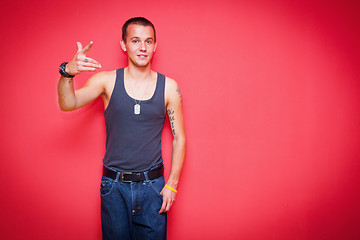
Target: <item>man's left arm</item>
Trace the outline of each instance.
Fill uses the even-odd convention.
[[[173,137],[172,150],[172,159],[170,173],[168,180],[166,184],[169,188],[165,187],[162,189],[161,193],[163,196],[163,203],[161,208],[158,214],[169,211],[176,197],[176,190],[178,186],[181,173],[185,157],[186,141],[184,122],[182,110],[182,98],[180,90],[176,82],[170,78],[166,78],[165,98],[166,104],[166,109],[169,119],[171,129]]]

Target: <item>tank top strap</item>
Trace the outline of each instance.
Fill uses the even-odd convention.
[[[158,74],[156,87],[153,98],[156,101],[163,101],[164,99],[165,83],[165,76],[163,74],[159,73]]]

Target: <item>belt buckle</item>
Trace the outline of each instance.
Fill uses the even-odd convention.
[[[120,181],[125,183],[129,183],[133,181],[128,181],[124,180],[124,175],[130,175],[133,173],[131,172],[120,172]]]

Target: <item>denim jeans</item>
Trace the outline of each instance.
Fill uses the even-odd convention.
[[[164,176],[158,178],[153,180],[147,180],[140,182],[136,182],[126,183],[118,181],[118,179],[114,180],[102,175],[100,190],[101,200],[101,219],[103,240],[153,240],[159,240],[166,239],[167,213],[159,214],[163,199],[160,193],[165,184]]]

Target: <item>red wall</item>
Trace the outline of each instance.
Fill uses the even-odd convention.
[[[129,17],[144,16],[154,22],[158,32],[158,48],[153,61],[153,69],[177,80],[182,90],[188,140],[188,150],[177,201],[169,214],[168,236],[170,240],[199,239],[307,239],[360,239],[359,221],[360,209],[359,175],[360,139],[360,57],[359,3],[355,1],[284,1],[246,0],[200,1],[24,1],[16,0],[2,3],[0,48],[1,84],[1,156],[0,239],[101,239],[99,185],[105,142],[103,107],[100,99],[84,109],[69,113],[61,112],[57,104],[57,91],[58,67],[62,61],[69,60],[76,51],[76,40],[86,44],[91,40],[95,43],[89,55],[100,62],[106,71],[125,66],[126,58],[119,46],[122,25]],[[163,138],[163,146],[168,176],[171,151],[171,134],[167,124]],[[74,79],[79,88],[91,74],[82,74]]]

